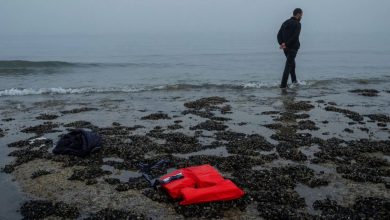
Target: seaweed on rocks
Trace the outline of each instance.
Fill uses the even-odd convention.
[[[231,105],[225,105],[219,108],[221,114],[227,114],[232,113],[231,110],[232,109]]]
[[[4,137],[4,132],[0,127],[0,138],[3,137]]]
[[[319,130],[319,129],[315,124],[313,121],[309,120],[303,120],[298,122],[298,129],[303,130]]]
[[[144,126],[136,125],[132,127],[123,126],[119,125],[119,126],[110,127],[102,128],[97,129],[98,133],[102,135],[114,135],[119,136],[123,135],[126,136],[130,134],[130,132],[136,130],[140,128],[144,128],[142,127]]]
[[[213,117],[211,117],[210,120],[219,121],[228,121],[232,119],[224,117],[219,117],[215,116]]]
[[[339,108],[332,106],[329,106],[325,107],[326,112],[327,111],[336,112],[344,114],[345,116],[355,121],[361,121],[363,120],[363,116],[362,116],[358,113],[353,111]]]
[[[57,130],[53,130],[54,128],[58,128],[59,126],[60,125],[49,122],[45,122],[45,123],[40,125],[34,126],[29,127],[22,130],[21,131],[21,132],[28,133],[34,133],[38,135],[41,135],[46,133],[50,133],[57,132]]]
[[[105,178],[104,181],[111,185],[115,185],[120,184],[120,180],[116,178]]]
[[[232,141],[235,140],[243,139],[247,136],[245,135],[247,134],[241,133],[230,131],[220,131],[215,133],[217,141],[218,140]]]
[[[123,191],[127,191],[131,189],[135,189],[139,190],[144,189],[150,187],[149,183],[142,177],[138,177],[136,178],[130,178],[128,182],[118,184],[116,188],[115,188],[116,190],[121,192]]]
[[[67,179],[70,180],[76,180],[83,181],[96,178],[96,177],[100,177],[106,175],[112,174],[112,172],[103,170],[99,167],[95,166],[91,167],[87,167],[82,169],[78,169],[74,170],[73,174]]]
[[[93,111],[99,110],[96,108],[83,107],[81,108],[76,108],[71,110],[61,111],[62,114],[74,114],[82,112]]]
[[[171,130],[174,130],[181,129],[184,127],[179,124],[172,124],[174,125],[169,125],[167,128]]]
[[[2,119],[2,121],[7,122],[15,120],[15,118],[4,118],[6,119]]]
[[[265,111],[260,114],[262,115],[275,115],[281,113],[278,111]]]
[[[358,93],[359,95],[371,97],[378,96],[379,91],[374,89],[354,89],[356,90],[351,90],[348,92],[354,93]]]
[[[264,127],[275,130],[281,129],[284,125],[280,123],[270,123],[272,124],[267,124],[263,125]]]
[[[44,114],[42,114],[38,116],[37,115],[36,119],[41,120],[53,120],[59,117],[58,115]]]
[[[182,115],[193,114],[191,115],[196,115],[203,118],[210,118],[214,116],[214,115],[215,114],[210,111],[206,110],[202,111],[198,110],[189,109],[184,111],[183,110]]]
[[[112,219],[119,220],[142,220],[147,219],[143,214],[139,214],[133,211],[125,210],[121,210],[106,208],[101,210],[96,213],[90,215],[86,220],[108,220]]]
[[[209,108],[214,107],[217,105],[223,104],[224,103],[229,101],[222,97],[213,96],[215,97],[212,97],[202,98],[195,101],[184,103],[184,106],[188,108],[195,109],[199,110],[203,108]]]
[[[274,147],[275,146],[270,143],[263,137],[257,134],[251,134],[253,135],[249,135],[245,138],[232,140],[228,142],[227,147],[228,152],[233,154],[252,155],[256,155],[256,151],[269,151],[273,149]]]
[[[175,211],[180,214],[187,218],[200,218],[213,219],[217,219],[225,217],[224,212],[233,208],[237,209],[244,212],[246,208],[250,201],[249,202],[249,197],[245,196],[236,200],[217,202],[189,205],[187,206],[175,205]]]
[[[353,180],[359,182],[367,182],[380,183],[384,183],[385,181],[383,177],[381,176],[388,176],[390,175],[390,171],[388,170],[383,169],[379,168],[375,168],[363,167],[359,165],[341,165],[336,168],[336,172],[344,174],[341,177]]]
[[[324,219],[378,219],[378,220],[390,218],[390,199],[386,198],[364,197],[358,197],[355,202],[351,207],[345,207],[340,205],[335,201],[328,199],[315,201],[313,204],[314,209],[322,211],[321,218]]]
[[[354,133],[354,131],[353,130],[349,128],[345,128],[344,131],[348,133]]]
[[[91,122],[80,120],[81,121],[76,121],[62,125],[65,127],[82,128],[87,128],[95,131],[96,130],[99,128],[91,123]]]
[[[384,114],[370,114],[366,116],[368,117],[372,120],[380,122],[389,123],[390,121],[390,117]]]
[[[286,109],[289,111],[308,111],[314,108],[314,107],[311,103],[310,105],[310,101],[299,101],[297,102],[290,102],[286,104]]]
[[[47,138],[38,139],[37,137],[33,137],[25,140],[21,140],[8,144],[8,147],[14,147],[18,148],[27,147],[33,148],[43,146],[41,145],[45,145],[49,147],[52,147],[53,143],[54,142],[50,139],[45,139]]]
[[[309,133],[296,133],[293,130],[291,131],[284,132],[286,131],[279,132],[275,133],[277,134],[272,134],[271,137],[273,139],[279,141],[289,142],[290,145],[294,145],[296,147],[309,146],[316,143],[319,143],[321,140],[317,138],[313,138],[311,134]]]
[[[226,157],[222,157],[206,155],[195,155],[197,156],[192,156],[187,160],[180,162],[176,163],[180,167],[194,166],[198,165],[209,164],[213,166],[222,171],[235,171],[245,169],[249,169],[255,166],[264,164],[266,160],[259,158],[254,158],[247,156],[243,156],[235,155]]]
[[[305,183],[305,184],[312,188],[321,186],[325,186],[329,185],[329,181],[325,179],[319,178],[313,178],[309,180]]]
[[[34,200],[32,201],[28,201],[23,204],[20,209],[20,212],[24,218],[25,219],[43,219],[50,216],[54,216],[62,218],[70,219],[74,219],[78,217],[79,217],[80,214],[78,208],[67,204],[63,202],[58,202],[54,203],[49,201],[41,200]]]
[[[157,120],[166,119],[170,119],[172,118],[167,115],[168,114],[162,113],[154,113],[149,115],[148,115],[141,118],[143,120]]]
[[[148,133],[148,135],[155,138],[164,139],[166,140],[166,143],[162,145],[155,149],[156,151],[164,153],[188,153],[198,151],[202,149],[202,147],[199,143],[196,137],[186,135],[178,132],[173,133],[151,132],[153,133]]]
[[[150,199],[157,202],[164,203],[173,203],[174,201],[169,195],[166,191],[160,188],[155,189],[153,188],[147,188],[143,190],[142,194],[149,198]]]
[[[20,165],[36,159],[48,159],[52,156],[48,153],[47,149],[51,147],[52,142],[46,142],[46,144],[44,144],[36,146],[33,142],[28,142],[32,144],[23,149],[16,150],[11,152],[8,156],[16,157],[15,161],[14,161],[10,164],[6,165],[3,169],[4,172],[9,173],[13,172],[16,167]]]
[[[310,217],[305,211],[303,211],[306,206],[303,198],[299,197],[298,193],[294,191],[294,188],[298,182],[309,183],[314,177],[314,171],[304,166],[289,166],[285,167],[275,167],[268,170],[242,170],[233,172],[234,179],[239,186],[244,187],[250,198],[258,203],[257,209],[258,209],[260,216],[266,219],[306,219]]]
[[[316,210],[322,210],[321,217],[324,219],[356,219],[354,218],[353,217],[353,211],[349,208],[338,205],[336,201],[328,199],[324,199],[326,200],[316,200],[313,204],[313,208]]]
[[[305,119],[311,117],[307,114],[296,114],[292,112],[284,112],[280,114],[280,117],[275,118],[274,121],[282,121],[287,122],[296,121],[298,119]]]
[[[38,170],[34,172],[33,172],[31,176],[32,179],[34,179],[41,176],[47,175],[52,173],[52,172],[45,170]]]
[[[223,124],[224,123],[214,121],[212,120],[208,120],[206,121],[201,123],[195,126],[189,128],[192,130],[200,129],[205,130],[212,131],[214,130],[219,131],[224,130],[229,127],[228,126]]]
[[[296,161],[305,161],[307,160],[307,156],[293,146],[291,146],[287,143],[282,142],[278,144],[276,148],[278,153],[279,153],[280,157],[291,160]]]
[[[354,211],[360,214],[364,214],[366,217],[370,217],[374,219],[389,219],[390,217],[390,199],[388,198],[363,197],[358,197],[360,198],[357,198],[355,203],[353,206]]]

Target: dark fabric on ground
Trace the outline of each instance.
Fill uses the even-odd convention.
[[[101,137],[97,134],[93,132],[88,131],[81,129],[76,129],[65,135],[58,141],[56,146],[53,150],[53,154],[65,154],[79,156],[83,157],[101,148]]]

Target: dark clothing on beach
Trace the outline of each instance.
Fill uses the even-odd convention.
[[[54,154],[64,154],[84,157],[93,152],[101,148],[101,138],[99,134],[81,129],[76,129],[61,137],[53,151]]]
[[[297,82],[295,70],[296,65],[295,62],[295,58],[300,47],[299,37],[301,29],[301,25],[299,21],[294,17],[292,17],[284,22],[281,27],[278,33],[277,38],[280,46],[284,42],[287,48],[283,50],[287,59],[282,77],[281,88],[286,88],[289,75],[291,73],[291,78],[293,83]]]

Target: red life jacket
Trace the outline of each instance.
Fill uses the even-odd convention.
[[[184,200],[179,204],[186,205],[209,202],[230,200],[237,199],[243,196],[244,192],[239,188],[230,180],[225,180],[219,172],[210,165],[201,165],[203,166],[190,167],[177,170],[170,173],[160,178],[162,180],[178,174],[182,172],[183,178],[175,180],[162,186],[173,199],[183,198]]]

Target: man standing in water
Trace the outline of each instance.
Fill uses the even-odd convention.
[[[287,59],[286,61],[285,68],[283,74],[280,88],[284,89],[287,88],[287,82],[290,73],[291,77],[293,83],[297,83],[296,75],[295,70],[296,65],[295,64],[295,58],[300,47],[299,37],[301,29],[301,24],[300,22],[303,16],[303,12],[301,8],[296,8],[293,12],[293,17],[285,21],[282,25],[279,31],[277,37],[278,41],[281,50],[282,48]]]

